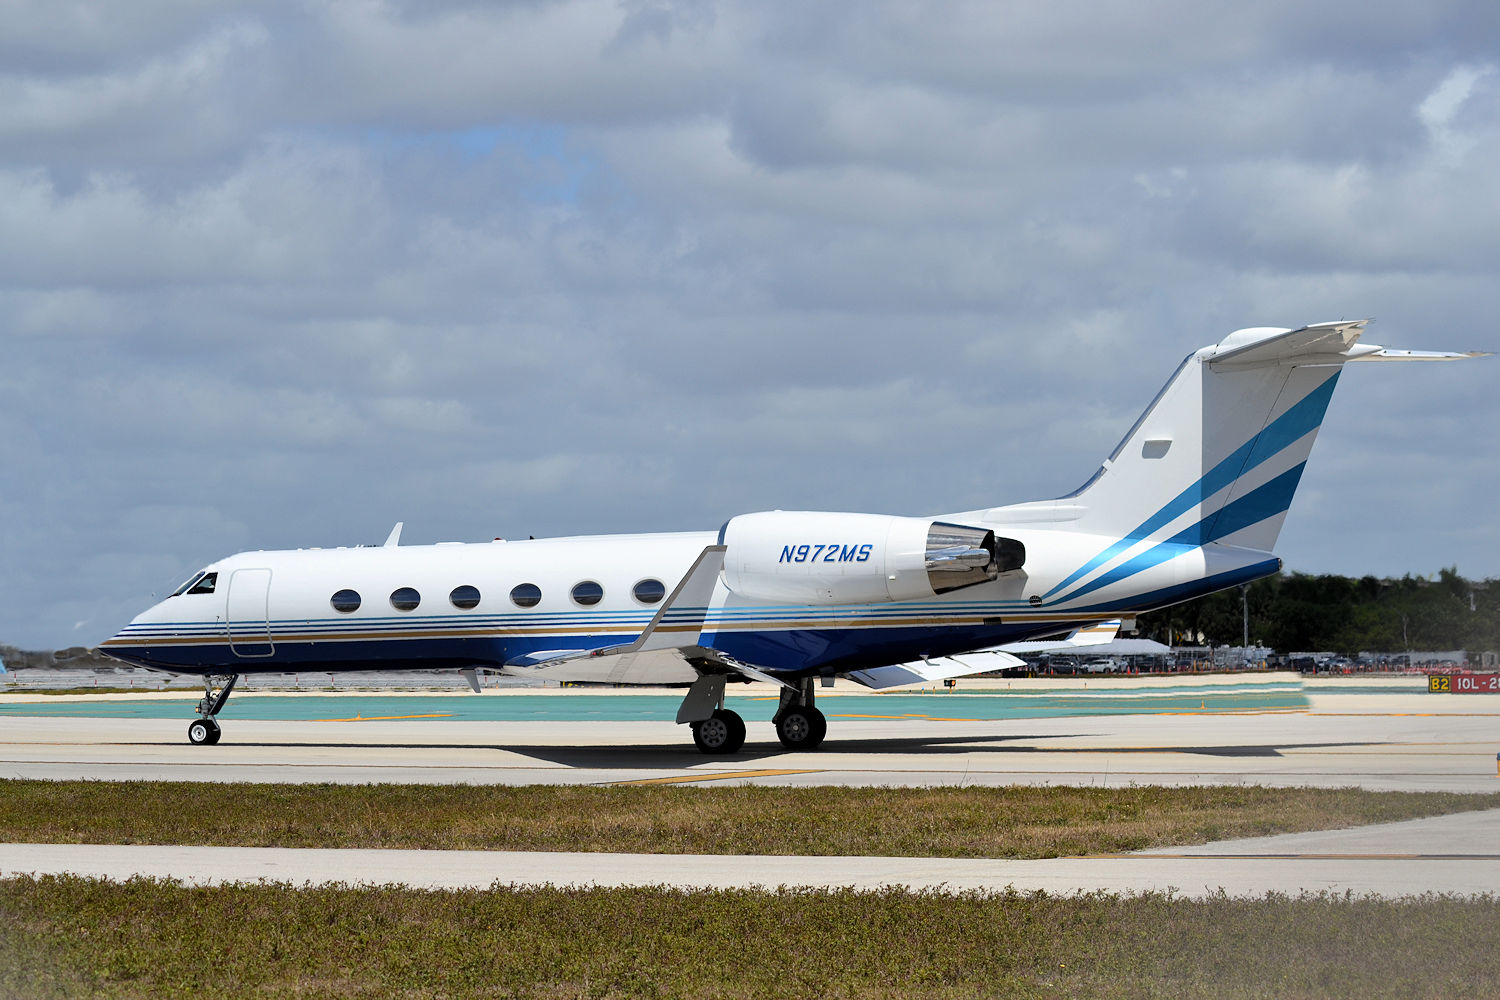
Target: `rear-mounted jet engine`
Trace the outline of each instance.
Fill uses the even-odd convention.
[[[726,586],[736,594],[752,600],[816,605],[864,603],[923,599],[996,579],[1000,574],[1020,570],[1026,559],[1025,547],[1017,540],[997,537],[990,530],[928,519],[873,514],[774,511],[737,516],[725,524],[720,539],[727,547],[723,574]]]

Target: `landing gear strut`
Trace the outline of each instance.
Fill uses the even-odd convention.
[[[821,744],[827,733],[827,721],[822,712],[815,707],[815,677],[805,677],[798,681],[796,690],[782,689],[780,707],[773,721],[780,741],[786,749],[794,751],[812,750]]]
[[[220,741],[221,729],[215,718],[229,697],[239,678],[238,674],[225,675],[204,675],[205,694],[196,707],[199,718],[190,724],[188,732],[189,742],[195,745],[214,745]]]

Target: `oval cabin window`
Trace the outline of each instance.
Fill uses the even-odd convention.
[[[604,592],[602,586],[595,581],[587,580],[575,585],[572,590],[572,599],[581,606],[592,606],[598,604],[602,599]]]
[[[524,608],[534,607],[541,602],[542,593],[539,587],[530,583],[525,583],[515,586],[510,593],[510,598],[517,607]]]
[[[633,594],[636,600],[643,604],[652,605],[658,603],[664,598],[666,591],[664,584],[660,581],[649,577],[636,583],[633,589]]]
[[[456,608],[467,610],[475,608],[480,602],[481,596],[478,589],[470,585],[462,585],[453,589],[450,595],[450,601]]]
[[[405,612],[414,610],[419,606],[421,598],[419,592],[413,588],[405,587],[396,590],[390,596],[390,603],[396,610]]]
[[[356,611],[361,605],[361,597],[358,592],[351,589],[341,589],[332,596],[330,600],[331,605],[335,611],[346,614]]]

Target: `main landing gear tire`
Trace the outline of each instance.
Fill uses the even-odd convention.
[[[827,734],[827,723],[826,718],[821,711],[814,707],[792,707],[782,713],[776,723],[777,736],[786,749],[796,751],[812,750],[821,744]]]
[[[221,734],[220,727],[214,719],[197,719],[189,725],[188,736],[190,743],[197,745],[213,745],[219,742]]]
[[[700,751],[706,754],[732,754],[740,750],[746,739],[746,727],[742,718],[735,711],[720,709],[714,711],[708,719],[691,724],[694,742]]]

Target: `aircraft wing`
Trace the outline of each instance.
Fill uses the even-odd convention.
[[[1114,641],[1124,622],[1120,618],[1080,627],[1063,638],[1024,641],[1006,644],[994,648],[1016,654],[1066,653],[1081,647],[1106,644]]]
[[[724,561],[725,545],[710,545],[703,550],[639,637],[629,644],[593,649],[554,650],[529,654],[507,662],[502,671],[509,675],[570,682],[671,685],[692,684],[701,674],[700,666],[716,665],[724,672],[744,673],[749,676],[760,672],[732,663],[716,651],[698,645],[708,605]]]
[[[905,685],[932,682],[994,671],[1025,664],[1016,653],[1060,652],[1113,641],[1123,622],[1117,619],[1081,627],[1062,639],[1017,642],[987,648],[959,655],[920,660],[894,665],[850,672],[846,676],[867,687],[878,690]]]
[[[1002,669],[1007,667],[1023,665],[1024,661],[1009,653],[996,649],[988,649],[966,654],[936,658],[849,672],[846,676],[867,687],[878,690],[910,684],[927,683]]]

